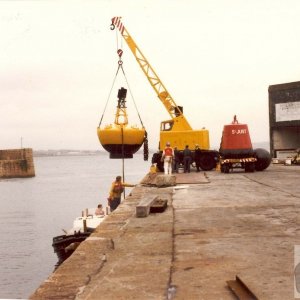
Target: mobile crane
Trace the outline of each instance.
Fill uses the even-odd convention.
[[[163,165],[161,161],[162,152],[167,142],[171,143],[172,147],[177,147],[180,153],[179,158],[182,163],[183,157],[182,152],[187,144],[194,154],[193,149],[197,143],[201,150],[200,167],[204,170],[211,170],[216,167],[216,165],[218,158],[218,151],[209,150],[210,146],[209,141],[209,133],[207,129],[193,130],[183,113],[183,107],[177,105],[172,97],[158,76],[132,38],[122,22],[120,17],[113,17],[111,25],[111,31],[117,28],[127,44],[157,95],[172,119],[161,122],[160,132],[159,151],[152,156],[152,163],[156,163],[159,170],[163,171]]]

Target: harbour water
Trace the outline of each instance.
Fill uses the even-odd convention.
[[[52,238],[63,233],[62,229],[68,229],[72,227],[73,220],[80,215],[83,209],[96,207],[99,202],[106,206],[108,193],[111,183],[117,175],[122,175],[122,161],[109,159],[108,154],[104,153],[98,155],[74,156],[34,157],[36,177],[23,179],[0,179],[0,224],[1,228],[0,259],[0,299],[28,298],[32,293],[51,273],[58,259],[52,248]],[[142,154],[136,154],[134,158],[125,160],[125,181],[129,183],[138,183],[149,170],[150,162],[144,162]],[[130,193],[130,189],[126,189],[126,193]]]

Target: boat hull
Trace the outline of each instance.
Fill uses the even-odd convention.
[[[52,246],[58,258],[58,261],[55,267],[57,268],[63,261],[70,257],[80,243],[86,239],[104,220],[106,216],[104,215],[99,215],[89,214],[89,211],[95,211],[95,208],[86,210],[86,215],[88,216],[82,217],[78,217],[74,220],[73,224],[73,228],[66,232],[66,234],[57,236],[53,238]]]
[[[88,237],[90,236],[94,229],[90,229],[86,232],[76,232],[72,235],[62,235],[54,237],[53,240],[52,246],[54,250],[55,253],[57,254],[58,260],[55,267],[57,268],[60,264],[73,254],[73,253],[78,245]]]

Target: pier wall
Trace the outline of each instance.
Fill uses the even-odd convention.
[[[14,149],[0,150],[0,178],[5,178],[26,177],[35,177],[35,171],[33,157],[33,152],[31,148],[25,148],[23,149]]]

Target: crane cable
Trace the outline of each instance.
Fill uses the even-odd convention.
[[[143,128],[145,128],[144,126],[141,118],[132,92],[128,81],[124,70],[123,67],[123,63],[121,59],[122,53],[123,55],[123,49],[122,51],[123,45],[123,40],[122,38],[120,39],[121,43],[121,47],[119,47],[119,37],[120,33],[116,30],[116,35],[117,49],[117,53],[119,57],[119,63],[118,61],[119,66],[121,69],[125,78],[130,94],[133,100],[134,105],[138,115],[140,121]]]
[[[117,52],[119,56],[118,67],[114,78],[113,81],[109,94],[107,98],[107,100],[100,120],[98,128],[101,124],[107,107],[109,100],[111,96],[112,91],[117,77],[119,71],[122,64],[121,58],[119,53],[119,49],[121,52],[122,50],[118,48],[118,35],[116,30],[116,38],[117,48]]]
[[[106,110],[109,100],[111,96],[112,91],[117,77],[120,67],[120,66],[119,64],[117,71],[113,80],[113,83],[110,90],[107,100],[105,105],[104,110],[101,117],[99,124],[99,126],[98,126],[99,128],[101,124]]]
[[[143,128],[144,128],[144,126],[138,110],[136,103],[131,90],[130,86],[125,73],[122,65],[121,64],[121,69],[125,78],[128,88],[134,104],[136,110],[140,121]]]
[[[124,76],[131,96],[140,121],[143,128],[144,128],[144,126],[139,112],[134,98],[128,81],[125,73],[123,67],[123,62],[121,59],[121,58],[123,51],[120,49],[119,48],[117,52],[119,56],[118,67],[115,76],[113,80],[113,83],[110,90],[107,100],[105,105],[104,110],[99,123],[99,128],[101,124],[107,107],[115,82],[119,71],[121,69]]]
[[[125,78],[130,94],[134,104],[136,110],[140,121],[142,126],[145,130],[145,132],[143,144],[144,148],[143,147],[144,161],[148,161],[149,154],[148,141],[148,135],[141,118],[134,98],[128,81],[122,65],[121,63],[121,69]],[[120,50],[121,49],[117,50],[120,51]],[[122,49],[121,51],[123,52]]]
[[[118,63],[118,67],[109,93],[104,109],[104,110],[99,123],[99,129],[102,122],[104,115],[106,111],[109,100],[110,99],[113,88],[120,69],[121,69],[125,79],[132,99],[141,124],[142,126],[145,130],[144,141],[143,140],[144,148],[144,161],[148,161],[149,152],[148,145],[148,138],[147,132],[142,121],[141,117],[131,90],[127,77],[123,68],[123,62],[121,58],[122,54],[123,54],[122,45],[122,38],[121,41],[121,48],[118,47],[118,42],[119,44],[118,38],[118,34],[116,34],[117,49],[117,53],[119,57]]]
[[[149,154],[148,141],[148,135],[143,123],[133,95],[132,91],[129,84],[127,77],[123,68],[123,64],[121,58],[121,57],[123,53],[123,40],[124,39],[120,38],[121,44],[120,48],[119,45],[119,38],[121,35],[117,30],[116,32],[116,38],[117,48],[117,52],[119,56],[119,66],[121,69],[125,78],[128,88],[136,110],[140,121],[142,126],[145,130],[144,140],[143,143],[143,147],[144,161],[148,161]],[[115,29],[114,28],[111,27],[111,30]]]

